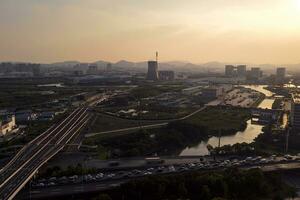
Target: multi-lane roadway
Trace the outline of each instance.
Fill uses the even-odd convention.
[[[64,148],[67,143],[77,134],[78,134],[88,121],[89,119],[89,115],[86,107],[81,107],[74,110],[71,114],[58,124],[51,127],[35,139],[23,147],[7,165],[0,170],[0,200],[7,200],[13,199],[16,195],[36,173],[40,167],[44,164]]]
[[[69,196],[82,194],[84,193],[97,192],[109,189],[115,187],[132,180],[154,175],[166,175],[197,171],[201,172],[218,171],[233,167],[240,168],[246,170],[256,168],[258,168],[267,173],[275,171],[286,172],[297,171],[300,167],[300,156],[289,157],[290,159],[281,156],[265,158],[259,157],[250,158],[252,157],[229,160],[221,158],[218,160],[209,160],[197,161],[186,163],[182,163],[174,165],[169,165],[165,163],[158,164],[154,166],[152,165],[137,169],[131,168],[118,170],[104,171],[91,175],[75,175],[68,177],[52,177],[36,180],[31,184],[30,191],[26,190],[20,195],[20,199],[26,199],[30,198],[37,199],[52,198],[64,196],[66,198]]]

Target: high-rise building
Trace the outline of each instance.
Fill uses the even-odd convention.
[[[148,61],[148,67],[147,80],[151,80],[155,81],[159,79],[158,72],[158,62],[156,61]]]
[[[87,73],[91,75],[95,75],[98,74],[98,67],[95,65],[90,65],[88,68],[88,69]]]
[[[245,65],[238,65],[237,68],[237,76],[240,77],[246,77],[247,73],[247,66]]]
[[[0,63],[0,73],[2,73],[7,74],[16,72],[23,73],[29,73],[33,75],[34,76],[39,76],[40,74],[40,64],[28,63]]]
[[[292,106],[291,113],[291,123],[293,130],[299,131],[300,129],[300,95],[296,94],[293,94],[292,97],[292,101],[291,108]]]
[[[284,68],[280,67],[282,68],[277,68],[276,75],[276,80],[279,81],[283,81],[285,79],[286,73],[286,68]]]
[[[106,71],[109,72],[113,71],[112,70],[112,64],[111,63],[107,63],[106,67]]]
[[[225,76],[231,77],[235,76],[235,66],[231,65],[226,65],[225,68]]]
[[[246,77],[247,73],[247,66],[245,65],[240,65],[236,66],[232,65],[226,65],[225,68],[225,76],[230,77]]]
[[[250,75],[252,79],[257,79],[261,78],[263,74],[262,73],[261,69],[258,67],[253,67],[252,69],[251,67]]]

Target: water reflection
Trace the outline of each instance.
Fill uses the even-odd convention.
[[[234,135],[221,137],[221,146],[228,145],[232,145],[238,143],[250,143],[254,141],[254,140],[262,131],[263,126],[255,124],[251,124],[251,120],[247,121],[247,126],[246,130],[242,132],[238,132]],[[214,147],[218,146],[219,142],[219,138],[217,137],[212,137],[207,141],[202,141],[201,143],[194,147],[188,147],[182,151],[180,155],[182,156],[193,155],[209,155],[209,153],[207,149],[208,144]],[[270,98],[276,94],[268,90],[264,89],[268,85],[242,85],[242,87],[249,88],[256,91],[260,92],[266,95],[267,98],[263,100],[259,106],[257,107],[265,109],[271,109],[274,101],[275,100]]]
[[[225,136],[221,137],[221,146],[228,145],[232,145],[238,143],[252,143],[254,140],[262,131],[263,126],[255,124],[251,124],[251,120],[250,120],[248,121],[247,122],[247,127],[244,131],[240,132],[238,132],[234,135],[230,136]],[[207,149],[208,144],[214,147],[217,147],[219,143],[219,138],[217,137],[212,137],[207,141],[203,141],[198,145],[197,146],[184,149],[180,154],[180,156],[203,155],[209,155],[209,153]]]
[[[272,97],[275,93],[272,92],[264,88],[268,86],[266,85],[242,85],[242,87],[249,88],[256,91],[260,92],[266,95],[266,97]]]
[[[269,98],[273,96],[276,94],[264,88],[268,86],[266,85],[243,85],[243,87],[252,89],[253,90],[260,92],[266,95],[267,98],[262,101],[258,107],[258,108],[267,109],[272,109],[272,106],[275,100],[276,99],[271,99]]]

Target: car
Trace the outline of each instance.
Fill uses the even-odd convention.
[[[283,158],[289,159],[287,160],[292,160],[293,158],[294,157],[288,154],[287,154],[283,156],[285,157]]]
[[[38,182],[37,187],[45,187],[45,184],[43,183],[39,183]]]
[[[96,175],[96,179],[100,179],[104,177],[104,174],[103,173],[99,173]]]
[[[50,186],[54,186],[57,185],[53,182],[50,182],[46,185]]]
[[[139,170],[137,170],[136,169],[132,171],[133,176],[137,176],[141,174],[143,172]]]
[[[151,172],[147,171],[149,172],[144,172],[144,175],[151,175],[153,173]]]
[[[164,171],[164,167],[160,167],[156,169],[156,172],[160,173]]]
[[[46,182],[46,179],[41,179],[37,182],[42,183]]]
[[[168,167],[168,171],[171,172],[175,172],[176,171],[175,167],[171,165],[171,166]]]
[[[85,181],[89,181],[93,180],[93,176],[90,174],[86,175],[84,175],[84,179]]]
[[[194,163],[189,163],[188,166],[190,168],[192,168],[196,166]]]
[[[50,182],[54,182],[58,179],[56,177],[52,177],[50,178],[49,179]]]
[[[260,160],[259,163],[262,164],[267,164],[268,163],[267,159],[264,158]]]
[[[59,180],[58,178],[59,182],[66,182],[67,181],[67,177],[66,176],[62,176],[64,177],[60,177]]]

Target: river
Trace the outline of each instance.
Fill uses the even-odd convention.
[[[238,143],[250,143],[261,133],[263,126],[259,125],[251,124],[251,120],[250,119],[247,123],[247,127],[244,131],[240,132],[238,132],[234,135],[228,136],[222,136],[220,140],[221,146],[228,145],[232,145]],[[209,155],[209,153],[207,149],[208,144],[214,147],[217,147],[219,143],[219,138],[217,137],[212,137],[207,141],[203,141],[199,144],[197,146],[189,148],[190,147],[188,147],[181,152],[180,156],[195,155]]]
[[[243,87],[253,89],[251,90],[255,90],[264,94],[265,94],[266,98],[259,104],[258,108],[267,109],[272,109],[272,106],[275,100],[274,98],[270,98],[272,97],[276,94],[268,90],[264,89],[264,88],[268,86],[266,85],[243,85]]]
[[[233,145],[237,143],[252,143],[256,137],[260,134],[261,134],[263,126],[261,125],[255,124],[251,124],[251,120],[250,120],[248,121],[247,122],[247,127],[244,131],[238,132],[234,135],[221,137],[220,142],[221,146],[228,145]],[[209,155],[209,151],[207,149],[207,145],[210,145],[214,147],[217,147],[219,143],[219,138],[217,137],[211,137],[208,141],[204,141],[200,142],[197,146],[192,147],[188,147],[181,152],[179,156],[191,156],[195,155],[200,156]],[[256,86],[252,85],[243,85],[243,87],[249,88],[260,92],[266,95],[266,99],[262,101],[260,105],[257,107],[262,108],[266,108],[271,109],[274,101],[275,100],[270,98],[275,94],[270,91],[265,89],[266,85],[260,85]]]

